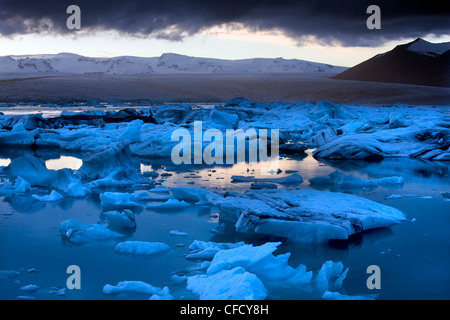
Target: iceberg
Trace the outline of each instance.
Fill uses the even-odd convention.
[[[286,289],[310,292],[314,289],[322,295],[327,292],[340,290],[348,271],[341,262],[326,261],[314,277],[312,271],[307,271],[307,267],[301,264],[294,268],[288,264],[290,253],[281,254],[276,256],[273,253],[282,242],[268,242],[259,246],[249,245],[240,243],[235,246],[226,243],[216,245],[223,245],[214,255],[212,261],[204,266],[196,270],[205,270],[203,274],[198,274],[187,277],[187,288],[199,295],[200,299],[265,299],[272,290],[281,290]],[[211,243],[194,241],[191,247],[210,248],[217,244]],[[231,245],[229,249],[226,245]],[[205,256],[209,258],[210,254]]]
[[[18,271],[12,270],[0,270],[0,279],[12,279],[16,277],[20,274]]]
[[[129,194],[131,193],[109,192],[105,192],[100,195],[100,199],[102,207],[110,208],[119,207],[117,208],[136,207],[142,206],[138,202],[147,200],[151,196],[147,192],[143,191],[137,193]]]
[[[158,288],[160,287],[155,287],[149,284],[142,281],[123,281],[115,285],[106,284],[103,288],[103,293],[106,295],[117,294],[125,292],[130,292],[135,293],[146,294],[151,295],[151,297],[157,296],[161,299],[166,300],[172,300],[173,298],[170,293],[168,287]]]
[[[180,200],[188,202],[198,202],[203,203],[203,200],[204,202],[206,196],[212,194],[212,192],[207,190],[195,188],[179,187],[171,187],[170,190],[174,198]]]
[[[70,169],[52,170],[47,169],[43,160],[30,155],[26,155],[15,159],[14,158],[5,170],[7,174],[13,177],[20,177],[28,182],[30,186],[49,187],[56,189],[66,194],[70,197],[84,197],[90,194],[91,190],[82,184],[81,179],[75,175]]]
[[[273,253],[282,242],[269,242],[260,246],[246,245],[239,246],[235,248],[220,251],[216,253],[207,270],[207,275],[212,275],[224,270],[229,270],[238,267],[242,267],[247,271],[256,275],[264,283],[266,287],[300,287],[311,282],[312,276],[312,272],[307,272],[305,265],[300,265],[296,268],[289,266],[288,261],[290,253],[274,256]]]
[[[64,198],[61,194],[54,190],[53,189],[49,195],[40,196],[35,194],[34,194],[31,196],[35,199],[39,201],[48,202],[55,202],[60,200]]]
[[[16,180],[13,186],[11,182],[7,182],[2,185],[0,189],[0,195],[4,195],[8,196],[9,195],[20,194],[25,193],[31,190],[31,186],[26,180],[19,176]]]
[[[50,187],[52,183],[54,176],[54,171],[48,170],[45,165],[44,161],[33,156],[29,155],[24,156],[13,159],[9,165],[5,168],[5,172],[10,176],[15,178],[20,176],[21,177],[30,183],[31,186],[35,186]]]
[[[236,114],[229,113],[221,111],[214,109],[212,109],[210,113],[209,121],[213,124],[219,125],[221,130],[225,131],[227,129],[237,129],[239,124],[239,116]]]
[[[186,236],[189,235],[185,232],[182,232],[177,230],[171,230],[169,234],[171,235],[178,236]]]
[[[262,189],[247,191],[243,194],[233,193],[229,196],[223,197],[216,195],[207,197],[210,203],[219,207],[221,219],[230,224],[234,224],[236,231],[246,233],[272,235],[283,237],[295,242],[325,242],[332,239],[347,239],[352,235],[366,230],[391,226],[406,220],[405,214],[394,208],[363,198],[354,195],[335,192],[308,190]]]
[[[234,175],[232,176],[231,177],[232,182],[249,182],[260,183],[265,182],[274,183],[285,184],[302,183],[303,181],[302,177],[298,174],[294,173],[290,175],[285,177],[275,178],[259,178],[243,176]]]
[[[149,209],[166,210],[172,211],[173,210],[181,210],[186,208],[187,207],[191,206],[192,205],[188,203],[184,201],[185,200],[180,201],[176,199],[169,199],[165,202],[160,204],[156,204],[150,205],[145,208]]]
[[[20,291],[21,290],[28,292],[33,292],[39,289],[39,286],[32,284],[31,284],[24,286],[20,287]]]
[[[344,267],[342,263],[338,262],[328,261],[323,264],[316,277],[315,280],[316,287],[322,292],[331,291],[338,291],[342,286],[344,280],[348,272],[348,267],[344,272]]]
[[[335,189],[350,189],[375,188],[379,186],[388,186],[403,185],[404,181],[403,177],[398,176],[386,177],[378,179],[368,180],[362,179],[354,176],[350,174],[346,175],[339,171],[335,171],[326,176],[322,176],[309,179],[310,185],[320,187],[331,187]]]
[[[151,255],[163,252],[170,250],[169,246],[163,243],[156,242],[132,241],[119,242],[115,247],[114,250],[119,253],[124,253],[142,255]]]
[[[245,244],[244,242],[232,243],[227,243],[207,242],[198,240],[194,240],[189,247],[190,252],[186,256],[187,259],[198,259],[211,260],[218,251],[234,248],[241,246]]]
[[[74,219],[70,219],[64,221],[60,223],[59,228],[60,234],[65,238],[74,243],[79,244],[91,243],[99,241],[111,240],[117,238],[123,237],[123,235],[119,233],[112,231],[105,227],[99,224],[90,224],[84,223]]]
[[[196,275],[187,278],[187,289],[199,295],[199,300],[264,300],[267,296],[267,290],[259,278],[255,275],[246,271],[245,268],[237,267],[230,270],[223,270],[213,275]]]
[[[109,226],[113,226],[125,228],[129,228],[133,229],[136,228],[136,224],[135,217],[134,213],[130,210],[126,209],[121,212],[117,211],[112,211],[104,212],[103,215],[107,218]]]
[[[18,176],[13,187],[14,190],[19,193],[24,193],[31,190],[31,186],[29,182],[22,178],[23,177]]]

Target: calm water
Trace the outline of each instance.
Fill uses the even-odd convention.
[[[185,289],[185,284],[173,284],[169,277],[175,273],[184,274],[197,263],[183,258],[194,239],[206,241],[229,242],[243,241],[258,244],[271,239],[254,239],[240,235],[215,235],[210,231],[219,225],[218,209],[193,206],[182,211],[169,213],[142,208],[135,212],[137,229],[125,238],[115,241],[76,246],[62,239],[58,229],[59,223],[67,219],[75,219],[88,223],[102,222],[102,209],[97,193],[85,199],[65,199],[56,203],[36,203],[30,196],[0,197],[0,270],[15,270],[21,272],[15,279],[0,278],[0,299],[15,299],[19,296],[30,296],[40,299],[147,299],[148,295],[128,294],[104,295],[102,289],[105,284],[115,285],[123,280],[140,280],[159,287],[169,286],[171,294],[177,299],[197,299],[195,295]],[[307,179],[328,174],[336,170],[366,179],[397,175],[404,176],[405,182],[402,188],[390,189],[381,187],[371,190],[347,190],[349,192],[401,209],[410,220],[391,228],[372,231],[350,241],[320,245],[282,244],[275,254],[291,252],[290,264],[295,267],[299,264],[307,265],[308,270],[317,271],[326,260],[340,261],[350,269],[342,287],[348,295],[378,294],[378,299],[450,299],[450,203],[440,193],[450,192],[449,163],[427,162],[408,159],[385,160],[378,163],[350,161],[336,163],[316,161],[309,153],[305,158],[281,158],[280,164],[281,173],[277,177],[287,176],[286,170],[297,171],[304,179],[303,183],[288,188],[311,189]],[[232,166],[201,167],[191,166],[187,168],[167,166],[168,161],[156,160],[130,159],[130,165],[143,173],[155,171],[160,175],[155,180],[166,186],[184,186],[204,188],[221,193],[230,190],[242,192],[249,189],[250,183],[232,183],[231,175],[258,175],[258,164],[239,163]],[[116,243],[125,240],[157,241],[170,245],[171,251],[149,257],[140,257],[116,254],[113,249]],[[40,151],[37,155],[46,160],[47,167],[53,169],[68,168],[76,170],[82,165],[81,156]],[[70,265],[78,265],[81,270],[81,290],[66,290],[64,297],[52,294],[48,291],[65,288],[68,275],[65,269]],[[282,292],[270,292],[268,299],[319,299],[318,295],[297,290],[286,290]],[[381,290],[367,290],[367,267],[374,264],[381,268]],[[0,166],[6,166],[11,159],[25,151],[1,150],[0,155]],[[30,294],[19,288],[29,284],[39,285],[39,289]],[[187,236],[169,235],[172,230],[187,232]],[[392,194],[402,195],[401,199],[385,199]]]

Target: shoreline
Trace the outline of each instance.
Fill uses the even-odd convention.
[[[376,105],[401,103],[415,105],[450,105],[450,88],[374,82],[330,79],[333,74],[161,74],[139,75],[59,74],[12,74],[0,76],[0,103],[28,103],[32,102],[57,103],[101,101],[124,103],[142,102],[158,104],[173,103],[223,103],[235,97],[243,97],[249,100],[262,103],[281,102],[287,103],[305,101],[328,101],[341,104]]]

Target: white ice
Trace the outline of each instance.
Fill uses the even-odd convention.
[[[172,300],[173,298],[169,291],[169,287],[158,288],[160,287],[155,287],[149,284],[142,281],[122,281],[115,285],[106,284],[103,288],[103,293],[106,295],[123,293],[124,292],[129,292],[134,293],[145,294],[153,296],[157,296],[161,299],[166,300]]]
[[[31,196],[35,199],[39,201],[48,202],[55,202],[60,200],[64,198],[61,194],[54,190],[53,189],[49,195],[40,196],[35,194],[34,194]]]
[[[389,227],[407,219],[405,215],[397,209],[354,195],[335,192],[308,190],[263,189],[247,191],[243,194],[235,193],[227,197],[222,197],[218,195],[206,197],[211,203],[219,207],[221,219],[235,225],[236,231],[253,234],[266,234],[284,237],[291,241],[302,242],[325,242],[331,239],[346,239],[353,234],[374,228]]]
[[[124,253],[140,255],[151,255],[164,252],[170,250],[170,247],[166,244],[158,242],[133,241],[132,241],[119,242],[115,247],[114,250],[119,253]]]
[[[99,224],[90,224],[84,223],[74,219],[70,219],[64,221],[60,223],[59,228],[60,234],[71,242],[78,244],[92,243],[93,242],[110,240],[123,237],[123,235],[117,232],[111,230]]]
[[[131,210],[125,209],[122,211],[112,211],[104,212],[103,215],[107,218],[109,226],[113,226],[127,228],[136,228],[136,223],[134,214]]]

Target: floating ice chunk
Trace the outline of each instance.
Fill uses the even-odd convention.
[[[27,192],[27,191],[31,190],[31,187],[30,183],[23,178],[19,176],[18,176],[13,187],[13,188],[16,192],[23,193]]]
[[[70,197],[74,197],[78,198],[81,197],[85,197],[91,193],[91,189],[82,184],[81,179],[74,175],[72,171],[68,169],[62,169],[54,172],[54,177],[52,180],[51,185],[55,188],[65,193]]]
[[[171,232],[170,230],[170,235],[179,236],[186,236],[189,235],[185,232],[183,232],[176,230],[172,230]]]
[[[127,127],[117,139],[117,141],[128,141],[129,143],[133,143],[140,142],[141,140],[141,126],[144,122],[141,120],[134,120],[130,122],[129,122]]]
[[[206,190],[197,188],[175,187],[171,187],[170,190],[174,198],[178,199],[179,200],[183,200],[189,202],[202,202],[206,196],[212,193],[213,192]]]
[[[17,296],[16,299],[19,300],[35,300],[36,298],[37,297],[29,296]]]
[[[31,196],[35,199],[39,201],[48,202],[55,202],[60,200],[64,198],[64,196],[63,196],[55,190],[52,190],[50,194],[48,195],[41,196],[34,194]]]
[[[377,296],[376,294],[366,295],[359,295],[351,296],[342,294],[338,292],[333,292],[327,291],[322,295],[322,299],[329,300],[375,300]]]
[[[118,227],[131,228],[136,228],[136,224],[135,217],[134,213],[130,210],[126,209],[121,212],[117,211],[109,211],[102,214],[108,219],[108,221],[109,225]]]
[[[23,286],[19,289],[21,290],[29,292],[31,292],[35,291],[39,289],[39,286],[31,284],[25,286]]]
[[[398,194],[391,194],[391,195],[386,197],[385,199],[401,199],[402,197],[402,195]]]
[[[273,253],[282,242],[269,242],[260,246],[244,245],[234,248],[220,251],[216,254],[207,270],[208,276],[219,272],[222,270],[228,270],[237,267],[241,267],[257,276],[262,280],[265,285],[272,286],[292,287],[299,286],[310,283],[312,278],[312,272],[307,272],[305,265],[300,265],[296,268],[289,266],[288,261],[290,253],[274,256]]]
[[[186,258],[191,259],[203,259],[208,260],[213,258],[215,254],[221,250],[225,250],[235,248],[241,246],[245,244],[244,242],[232,243],[227,243],[207,242],[198,240],[194,240],[189,247],[190,253],[186,255]]]
[[[225,112],[219,111],[215,109],[212,109],[210,113],[209,121],[212,123],[220,125],[224,130],[229,129],[237,129],[239,124],[239,119],[238,115]]]
[[[163,252],[170,250],[169,246],[163,243],[157,242],[131,241],[124,241],[126,242],[121,242],[116,245],[114,249],[116,252],[123,253],[135,254],[140,255],[151,255]]]
[[[168,287],[161,288],[153,286],[149,284],[142,281],[123,281],[114,286],[107,283],[103,288],[103,293],[107,295],[112,294],[116,294],[124,292],[129,292],[153,295],[159,296],[162,299],[167,300],[171,300],[174,298],[170,294]]]
[[[303,181],[302,177],[298,174],[294,173],[290,175],[285,177],[277,178],[259,178],[235,175],[231,176],[231,180],[234,182],[267,182],[284,184],[297,183],[302,183]]]
[[[405,119],[403,113],[393,112],[389,115],[389,125],[388,125],[390,129],[396,129],[394,128],[404,127],[410,125],[411,123]]]
[[[234,223],[236,230],[240,232],[280,236],[296,242],[325,242],[331,239],[347,239],[351,235],[366,230],[375,228],[388,227],[406,220],[405,214],[396,209],[367,199],[344,193],[309,190],[263,189],[261,190],[250,190],[242,194],[235,193],[231,196],[225,197],[208,197],[211,203],[219,207],[221,218],[230,223]]]
[[[108,208],[113,207],[138,207],[142,205],[136,201],[141,201],[145,200],[149,193],[143,192],[137,193],[135,194],[115,192],[106,192],[101,194],[100,195],[101,205]]]
[[[310,184],[314,186],[327,186],[344,189],[375,188],[380,185],[402,185],[404,181],[403,177],[398,176],[379,178],[381,179],[367,180],[352,176],[352,174],[346,175],[339,171],[335,171],[327,176],[316,177],[309,180]]]
[[[169,199],[165,202],[160,204],[155,204],[147,206],[147,209],[169,210],[180,210],[190,206],[192,205],[188,203],[184,201],[185,200],[180,201],[176,199]]]
[[[336,291],[340,289],[349,269],[347,268],[344,272],[344,267],[342,263],[338,262],[328,261],[323,264],[316,277],[315,280],[316,287],[322,292],[329,291],[329,290]]]
[[[13,127],[11,131],[0,131],[0,145],[19,146],[32,146],[35,142],[35,131],[27,131],[22,123],[18,123]]]
[[[243,267],[237,267],[230,270],[223,270],[213,275],[196,275],[187,278],[187,289],[188,289],[199,295],[199,300],[261,300],[267,298],[267,290],[259,278],[254,274],[247,272]]]
[[[55,294],[59,296],[64,296],[65,294],[66,288],[57,288],[53,287],[55,288],[50,288],[49,292],[47,293],[51,294]]]
[[[26,180],[19,176],[13,185],[9,182],[4,183],[0,189],[0,195],[11,195],[24,193],[31,190],[31,186]]]
[[[112,231],[105,227],[99,224],[94,224],[92,225],[78,221],[73,219],[62,221],[59,226],[59,230],[62,236],[70,241],[74,243],[81,244],[114,239],[124,236],[122,234]]]
[[[150,192],[159,193],[169,193],[170,191],[170,189],[164,186],[157,186],[157,187],[149,189],[148,191]]]
[[[365,125],[361,122],[349,122],[341,127],[341,129],[343,132],[344,133],[351,133],[355,132],[355,131]]]
[[[13,160],[6,169],[8,174],[15,177],[21,177],[27,181],[32,186],[51,187],[65,193],[71,197],[84,197],[91,193],[91,190],[82,184],[80,178],[74,175],[70,169],[52,170],[47,169],[44,161],[33,156],[27,155],[26,156],[20,157]]]
[[[50,186],[54,177],[54,173],[46,168],[44,161],[33,156],[29,155],[26,155],[12,160],[10,164],[5,168],[5,172],[14,177],[21,177],[27,181],[33,186]]]
[[[171,276],[170,279],[173,283],[178,284],[182,283],[187,281],[187,276],[183,275],[184,276],[180,276],[175,274]]]
[[[0,279],[11,279],[17,277],[20,273],[18,271],[12,270],[0,270]]]

